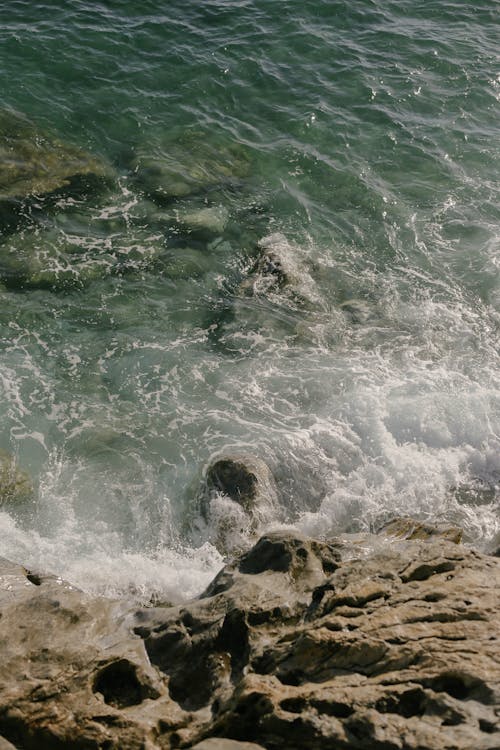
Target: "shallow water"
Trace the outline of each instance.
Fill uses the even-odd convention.
[[[2,107],[22,112],[41,128],[98,156],[115,175],[105,187],[63,192],[50,200],[39,197],[16,207],[15,220],[2,211],[0,259],[0,448],[14,454],[36,483],[33,500],[0,509],[1,554],[24,563],[49,568],[88,590],[174,598],[197,594],[223,563],[209,529],[195,538],[187,532],[204,466],[221,450],[248,450],[267,460],[276,477],[281,499],[275,520],[317,535],[372,529],[394,515],[406,514],[463,525],[466,540],[486,549],[500,532],[500,268],[498,10],[495,3],[441,2],[266,2],[262,0],[174,2],[162,13],[154,2],[38,3],[16,0],[0,9]],[[290,266],[296,288],[241,291],[266,236]],[[189,224],[191,213],[207,207],[216,210],[211,229]],[[176,159],[177,176],[166,185],[151,166]]]

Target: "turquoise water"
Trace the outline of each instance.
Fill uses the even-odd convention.
[[[197,593],[223,562],[211,528],[190,532],[200,478],[211,457],[224,450],[249,451],[267,460],[276,478],[281,499],[274,520],[317,535],[372,529],[394,515],[406,514],[461,524],[467,541],[488,548],[500,531],[500,269],[498,4],[494,2],[426,2],[247,0],[163,3],[116,0],[103,3],[13,0],[0,8],[1,108],[23,113],[42,131],[89,152],[102,161],[109,175],[105,185],[71,186],[55,195],[7,202],[0,213],[0,443],[34,479],[34,498],[0,509],[1,553],[12,559],[49,568],[90,591],[176,597]],[[280,289],[254,278],[262,241],[280,255],[292,281]],[[176,180],[157,168],[176,160]]]

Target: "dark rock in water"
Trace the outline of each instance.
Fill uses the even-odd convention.
[[[207,538],[225,555],[247,546],[249,540],[266,524],[277,518],[279,510],[278,493],[274,478],[268,466],[262,459],[250,454],[225,454],[215,459],[207,469],[197,503],[201,517],[193,523],[192,528],[197,529]],[[206,527],[204,535],[200,523]]]
[[[271,338],[284,341],[289,337],[294,339],[300,334],[305,315],[312,311],[316,314],[325,308],[325,303],[310,272],[309,264],[303,249],[289,242],[283,234],[275,233],[260,240],[258,244],[258,257],[247,270],[245,277],[236,284],[234,294],[213,314],[209,330],[209,339],[218,350],[227,354],[241,353],[251,349],[255,354],[261,342]]]
[[[261,459],[250,454],[233,454],[220,456],[209,467],[206,474],[207,487],[211,491],[216,491],[227,495],[233,500],[243,506],[245,510],[252,512],[263,498],[274,505],[277,498],[277,492],[273,476],[267,464]]]
[[[255,265],[249,278],[243,283],[242,288],[245,290],[254,290],[259,280],[266,279],[268,288],[281,288],[290,282],[290,277],[286,270],[283,258],[275,251],[269,251],[264,254]]]
[[[300,256],[299,249],[293,246],[282,233],[276,233],[259,240],[260,255],[247,277],[241,284],[240,291],[244,294],[253,294],[260,295],[285,290],[294,295],[296,299],[304,303],[319,304],[320,300],[313,280]]]
[[[433,525],[420,522],[408,517],[405,518],[395,518],[385,524],[380,531],[385,534],[403,539],[416,540],[428,540],[440,537],[456,544],[461,543],[463,532],[459,527],[452,527],[441,525]]]
[[[67,187],[74,181],[83,177],[102,179],[111,177],[111,170],[107,164],[76,146],[71,145],[48,133],[43,132],[21,114],[8,110],[0,110],[0,201],[45,195]]]
[[[224,567],[200,598],[171,608],[133,608],[128,604],[89,596],[55,578],[40,576],[31,583],[20,566],[0,560],[0,731],[5,740],[28,750],[99,750],[173,750],[180,747],[201,750],[322,750],[326,748],[396,750],[497,750],[500,745],[500,633],[499,560],[438,538],[434,541],[382,540],[379,549],[355,558],[350,543],[326,543],[294,533],[278,532],[264,536],[252,549]]]
[[[462,484],[456,487],[451,487],[450,492],[451,496],[455,498],[460,504],[465,505],[477,506],[482,505],[488,505],[495,502],[500,496],[500,486],[488,483],[480,479],[475,479],[466,484]]]
[[[246,149],[241,145],[213,135],[193,130],[187,130],[177,135],[152,134],[147,142],[138,148],[132,166],[138,184],[146,195],[161,203],[208,191],[221,185],[234,183],[247,176],[250,170],[250,160]]]

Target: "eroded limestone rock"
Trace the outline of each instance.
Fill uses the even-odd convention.
[[[262,538],[254,547],[227,565],[198,599],[174,607],[131,610],[128,604],[89,597],[57,579],[38,575],[38,582],[28,580],[21,567],[4,562],[0,566],[0,736],[26,750],[78,749],[163,750],[186,748],[201,750],[247,750],[236,742],[252,742],[267,750],[324,750],[329,747],[344,750],[494,750],[500,746],[500,607],[499,596],[500,560],[441,539],[384,541],[372,554],[354,558],[347,544],[330,544],[286,532],[275,532]]]
[[[6,740],[0,737],[0,750],[16,750],[16,748],[10,743]]]
[[[130,631],[123,622],[128,607],[123,603],[89,597],[57,578],[38,576],[32,580],[20,566],[0,561],[0,713],[0,734],[16,746],[32,750],[105,748],[131,750],[143,748],[155,721],[148,715],[151,705],[157,712],[165,698],[165,686],[155,669],[151,667],[141,640],[130,636]],[[178,710],[173,704],[165,710],[173,718]]]

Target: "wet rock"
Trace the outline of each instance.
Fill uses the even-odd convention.
[[[292,245],[282,233],[276,233],[259,240],[259,257],[247,277],[240,286],[240,293],[247,295],[265,295],[285,290],[292,294],[299,301],[316,305],[321,303],[314,280],[308,271],[298,248]]]
[[[428,540],[440,537],[456,544],[461,543],[463,532],[459,527],[451,527],[443,525],[432,525],[417,521],[408,517],[406,518],[395,518],[384,525],[380,530],[381,533],[403,539],[416,540]]]
[[[466,484],[462,484],[456,487],[451,488],[450,493],[460,504],[473,506],[484,505],[488,505],[495,502],[500,494],[500,488],[498,485],[490,484],[480,479],[475,479]]]
[[[208,528],[208,537],[223,554],[243,548],[248,545],[248,538],[252,538],[263,525],[278,517],[279,511],[278,491],[272,473],[266,463],[258,457],[251,454],[223,454],[213,460],[206,470],[198,501],[202,519]]]
[[[101,160],[83,150],[39,129],[24,116],[11,110],[0,110],[0,201],[24,198],[43,195],[66,188],[80,178],[108,179],[112,170]]]
[[[246,511],[254,511],[261,502],[266,502],[275,505],[277,501],[277,492],[273,475],[265,462],[261,459],[250,454],[231,454],[219,456],[208,468],[206,474],[206,481],[209,491],[221,492],[240,504]]]
[[[243,146],[199,131],[188,130],[176,135],[152,134],[147,142],[138,148],[132,167],[137,182],[146,195],[161,203],[207,191],[221,185],[235,183],[248,175],[250,170],[250,159]]]
[[[282,233],[275,233],[259,241],[257,258],[249,268],[245,277],[237,286],[234,296],[216,311],[210,326],[210,341],[221,351],[228,353],[257,352],[264,342],[269,340],[284,341],[288,338],[295,340],[305,315],[312,311],[316,313],[324,309],[325,303],[311,274],[310,265],[302,248],[290,243]]]
[[[28,474],[21,470],[18,466],[15,458],[10,454],[0,451],[0,507],[5,504],[10,503],[19,503],[25,501],[31,497],[33,493],[33,484]]]
[[[20,567],[4,561],[0,565],[0,733],[8,741],[27,750],[55,748],[129,750],[191,748],[202,750],[253,750],[251,743],[268,750],[323,750],[330,747],[346,750],[442,750],[443,746],[457,750],[494,750],[500,746],[499,710],[500,706],[500,560],[452,543],[441,537],[385,543],[359,558],[348,545],[313,540],[300,534],[283,531],[265,535],[254,547],[225,566],[200,598],[174,607],[130,609],[127,604],[87,596],[59,580],[40,575],[38,584],[29,581]]]

